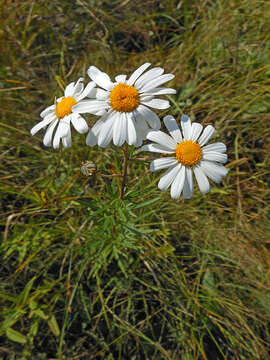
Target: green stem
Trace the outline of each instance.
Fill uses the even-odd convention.
[[[128,161],[128,145],[126,142],[124,146],[122,149],[124,156],[123,164],[122,177],[122,183],[121,188],[120,199],[123,199],[127,177],[127,173]]]

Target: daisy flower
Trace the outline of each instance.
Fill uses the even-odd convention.
[[[176,94],[176,90],[159,86],[174,78],[174,74],[164,74],[164,69],[160,67],[156,67],[146,72],[144,71],[152,64],[146,63],[141,66],[127,79],[127,75],[119,75],[115,77],[115,82],[111,81],[110,77],[105,73],[93,66],[88,69],[88,76],[100,87],[97,91],[96,100],[91,103],[87,104],[80,103],[73,107],[73,111],[77,111],[81,113],[86,112],[93,114],[103,115],[95,124],[87,135],[86,144],[90,146],[98,145],[102,147],[106,147],[112,139],[115,146],[121,146],[125,141],[130,145],[140,146],[149,128],[157,130],[161,126],[159,117],[149,108],[158,109],[167,109],[170,105],[168,100],[156,98],[156,96],[167,94]]]
[[[88,132],[88,125],[78,112],[73,112],[73,106],[76,104],[80,104],[85,97],[95,97],[96,91],[94,82],[90,82],[85,88],[82,82],[84,78],[80,78],[76,83],[72,82],[65,88],[64,97],[57,98],[55,104],[53,104],[40,113],[42,120],[31,129],[31,134],[34,135],[41,129],[47,127],[43,142],[45,146],[51,146],[52,144],[55,149],[59,148],[60,141],[61,139],[64,147],[69,147],[72,145],[70,122],[80,134]],[[57,125],[57,128],[53,138],[53,133]],[[90,101],[92,100],[84,100],[84,103]]]
[[[175,120],[172,116],[165,116],[164,121],[165,125],[171,136],[161,131],[149,131],[146,138],[154,142],[142,147],[142,150],[166,154],[171,154],[171,156],[159,158],[152,161],[150,165],[150,170],[155,171],[166,168],[168,168],[166,172],[159,181],[158,186],[159,190],[166,191],[171,185],[171,197],[178,200],[183,190],[183,197],[187,199],[191,198],[193,193],[193,178],[192,171],[194,172],[200,191],[205,195],[210,189],[209,178],[218,184],[221,181],[222,177],[226,175],[228,171],[221,163],[226,163],[227,159],[225,144],[219,142],[211,144],[205,146],[212,136],[215,130],[211,125],[206,126],[204,130],[202,125],[195,122],[191,124],[190,118],[186,115],[182,115],[181,120],[181,124],[182,134]]]

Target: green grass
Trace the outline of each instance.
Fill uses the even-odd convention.
[[[102,359],[241,360],[270,359],[269,202],[270,198],[270,171],[269,64],[270,10],[268,2],[251,0],[127,1],[92,0],[64,1],[10,1],[1,1],[0,84],[1,107],[0,158],[1,226],[2,231],[0,273],[0,359]],[[229,173],[220,186],[213,185],[210,193],[203,197],[197,188],[191,200],[172,201],[168,192],[161,194],[156,185],[158,174],[149,173],[149,160],[129,163],[128,190],[123,200],[119,199],[119,181],[95,175],[88,179],[78,173],[81,161],[92,160],[103,174],[121,171],[121,150],[111,146],[105,149],[85,147],[85,137],[73,133],[73,148],[55,151],[42,145],[42,135],[31,136],[29,131],[39,120],[39,113],[61,95],[63,86],[83,75],[87,81],[86,70],[93,64],[113,76],[123,73],[129,74],[146,60],[176,75],[170,86],[177,88],[177,95],[169,97],[172,107],[158,115],[173,114],[179,119],[183,112],[205,125],[212,124],[217,129],[213,140],[227,143]],[[90,125],[94,124],[96,117],[87,116]]]

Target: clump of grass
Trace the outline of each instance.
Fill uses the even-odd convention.
[[[252,0],[207,2],[198,0],[177,2],[170,0],[160,2],[80,1],[75,4],[66,1],[46,3],[9,1],[2,8],[0,88],[1,101],[1,155],[0,174],[2,240],[1,244],[0,329],[0,354],[9,359],[46,359],[50,358],[87,359],[265,359],[269,358],[270,289],[269,275],[269,100],[269,45],[269,5]],[[73,148],[57,152],[44,148],[39,137],[32,138],[28,130],[38,121],[40,112],[60,94],[64,85],[81,75],[85,76],[88,66],[93,64],[112,74],[127,73],[147,60],[162,66],[176,75],[173,84],[178,90],[169,113],[179,117],[184,111],[204,124],[212,123],[217,130],[215,139],[226,143],[229,150],[229,174],[221,186],[214,186],[206,197],[197,192],[191,200],[174,202],[167,193],[161,193],[155,188],[156,177],[149,173],[147,162],[130,162],[128,179],[134,181],[123,200],[119,201],[119,184],[116,178],[84,177],[78,173],[81,160],[94,160],[103,173],[121,172],[118,150],[112,147],[105,151],[86,147],[82,137],[74,137]],[[94,124],[95,118],[89,117],[89,123]]]

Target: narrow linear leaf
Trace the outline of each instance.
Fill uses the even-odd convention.
[[[6,334],[9,339],[13,341],[18,343],[25,344],[28,338],[19,332],[11,328],[10,328],[6,330]]]

